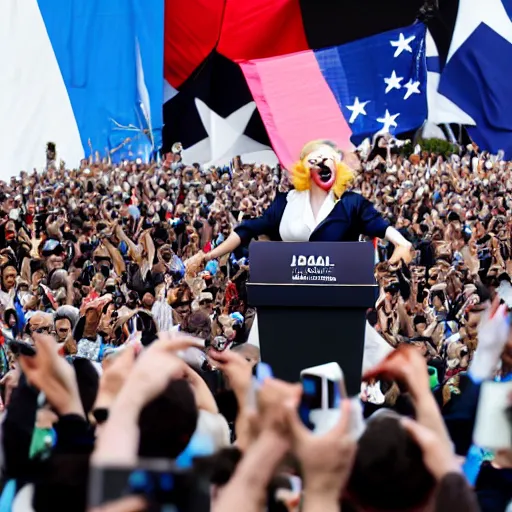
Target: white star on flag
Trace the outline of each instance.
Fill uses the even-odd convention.
[[[449,61],[453,55],[480,24],[484,23],[503,38],[512,44],[512,24],[502,0],[488,0],[483,4],[477,0],[466,0],[459,3],[457,22],[455,26],[447,61]]]
[[[420,94],[419,85],[420,87],[420,82],[418,81],[413,81],[411,78],[408,83],[403,86],[407,89],[407,91],[404,97],[404,100],[406,100],[413,94]]]
[[[351,116],[349,120],[349,124],[352,124],[356,120],[359,115],[367,115],[367,112],[365,110],[366,105],[371,101],[360,102],[358,97],[356,97],[353,105],[345,107],[352,112]]]
[[[402,87],[400,83],[403,79],[403,77],[398,77],[394,69],[390,78],[384,78],[384,80],[387,85],[385,92],[387,95],[391,90],[395,89],[399,89]]]
[[[220,116],[201,100],[196,98],[195,103],[207,135],[207,138],[184,150],[182,156],[185,161],[200,162],[205,160],[207,154],[210,160],[204,166],[217,165],[222,165],[230,161],[232,155],[251,154],[255,160],[266,162],[269,158],[260,160],[260,156],[272,151],[270,147],[257,142],[244,134],[246,128],[256,108],[255,102],[248,103],[231,114],[226,119]]]
[[[377,122],[383,124],[383,128],[379,131],[382,133],[388,133],[391,127],[397,127],[396,118],[400,115],[399,113],[392,115],[389,112],[389,110],[386,110],[385,115],[383,118],[377,118]]]
[[[403,33],[400,33],[398,41],[390,41],[391,46],[397,48],[394,54],[394,58],[400,56],[403,51],[408,51],[406,52],[412,53],[412,48],[410,44],[417,36],[410,36],[409,38],[405,38]]]

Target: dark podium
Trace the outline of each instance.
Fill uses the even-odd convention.
[[[262,359],[272,366],[275,376],[288,381],[298,382],[301,369],[335,361],[339,363],[344,372],[347,389],[350,396],[359,393],[361,378],[367,309],[375,305],[378,289],[374,277],[374,248],[371,243],[349,242],[340,243],[328,242],[309,242],[301,243],[279,242],[252,242],[249,248],[250,278],[247,284],[249,304],[257,308],[259,336]]]

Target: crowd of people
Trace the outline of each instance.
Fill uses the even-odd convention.
[[[249,342],[255,311],[248,303],[245,284],[249,275],[248,246],[244,245],[219,259],[193,258],[202,251],[207,255],[224,241],[241,221],[260,216],[290,183],[285,169],[245,163],[236,157],[227,168],[207,168],[182,162],[179,146],[162,161],[113,163],[96,155],[72,170],[56,160],[54,145],[47,147],[48,165],[42,173],[23,173],[0,185],[0,306],[1,310],[0,371],[2,390],[2,490],[0,510],[163,510],[172,502],[181,510],[233,511],[237,510],[372,511],[460,510],[505,511],[512,501],[512,450],[489,451],[472,444],[482,382],[512,380],[512,335],[509,331],[508,306],[512,307],[512,215],[512,163],[469,146],[453,148],[453,154],[432,154],[418,145],[409,152],[389,135],[345,158],[357,173],[351,189],[368,199],[414,248],[413,262],[390,263],[394,246],[383,240],[377,241],[376,277],[381,295],[367,315],[368,325],[388,348],[389,355],[366,372],[360,396],[342,401],[338,424],[323,435],[311,433],[296,414],[302,392],[301,385],[254,377],[260,361],[259,347]]]

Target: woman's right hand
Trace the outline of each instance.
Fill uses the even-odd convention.
[[[186,273],[190,275],[191,274],[196,274],[200,270],[201,266],[205,263],[206,259],[206,254],[202,251],[198,252],[198,253],[187,260],[185,262]]]

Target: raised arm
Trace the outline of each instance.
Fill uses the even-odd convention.
[[[214,249],[207,254],[200,253],[189,261],[193,264],[220,258],[223,256],[232,252],[242,244],[248,244],[251,240],[263,235],[268,235],[274,238],[279,237],[279,226],[286,204],[286,194],[279,193],[269,207],[260,217],[244,221],[234,229],[227,239]]]

